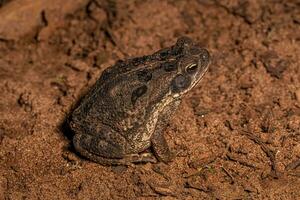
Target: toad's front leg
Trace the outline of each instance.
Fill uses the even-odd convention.
[[[151,141],[152,146],[155,154],[158,160],[166,163],[172,161],[170,160],[174,157],[170,150],[163,133],[164,132],[168,122],[173,114],[175,112],[181,101],[177,100],[172,102],[167,106],[166,106],[161,115],[155,130],[152,136]]]
[[[166,162],[164,163],[170,162],[173,156],[172,157],[172,153],[171,153],[165,138],[163,134],[160,132],[155,132],[152,137],[151,143],[154,151],[154,153],[159,161]]]

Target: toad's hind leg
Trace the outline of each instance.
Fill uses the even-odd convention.
[[[126,151],[123,146],[118,144],[114,141],[109,142],[101,138],[85,134],[76,134],[73,139],[73,143],[76,150],[78,152],[83,156],[95,162],[105,165],[130,165],[131,163],[148,162],[156,162],[156,158],[152,154],[148,153],[134,154],[126,154]]]

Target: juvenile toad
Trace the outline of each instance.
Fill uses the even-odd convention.
[[[79,105],[71,115],[70,126],[75,133],[73,140],[74,147],[80,154],[89,159],[98,163],[108,165],[126,165],[131,163],[144,162],[156,162],[157,160],[167,162],[171,160],[171,154],[163,134],[165,128],[172,115],[179,105],[183,96],[195,86],[201,79],[207,70],[209,64],[210,58],[208,51],[193,43],[188,37],[183,37],[178,39],[176,44],[168,48],[163,49],[151,55],[139,57],[123,61],[118,62],[104,71],[91,90],[83,99]],[[151,148],[152,152],[147,150]]]

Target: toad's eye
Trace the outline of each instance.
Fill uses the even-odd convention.
[[[197,64],[190,64],[192,65],[188,65],[185,70],[186,70],[187,73],[191,74],[195,72],[197,70],[198,66]]]

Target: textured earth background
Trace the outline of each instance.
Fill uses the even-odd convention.
[[[0,199],[206,199],[300,199],[300,8],[300,0],[214,0],[193,0],[187,1],[167,0],[137,1],[97,0],[42,0],[38,1],[24,0],[1,0],[0,5],[0,188]],[[190,36],[211,51],[213,61],[208,72],[200,84],[187,96],[169,124],[165,134],[172,149],[178,156],[169,164],[142,164],[129,167],[105,167],[84,159],[75,153],[71,143],[72,134],[65,129],[64,122],[82,95],[86,93],[104,69],[120,59],[152,53],[163,47],[171,45],[182,35]]]

